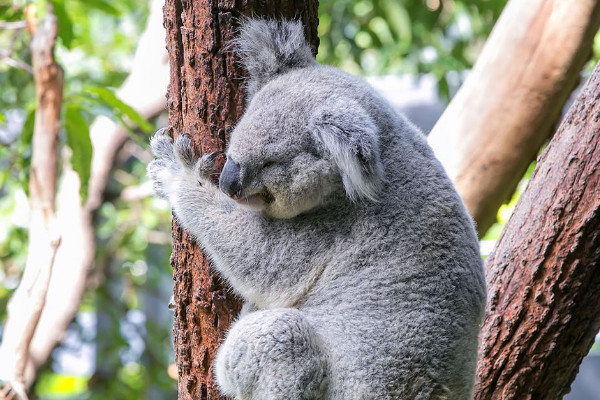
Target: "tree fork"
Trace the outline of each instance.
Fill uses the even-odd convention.
[[[305,32],[315,54],[318,46],[317,27],[318,21],[317,14],[318,0],[297,1],[267,0],[258,2],[233,0],[199,1],[166,0],[164,11],[164,23],[167,33],[167,46],[171,71],[167,100],[169,115],[169,132],[173,137],[183,133],[190,134],[195,145],[195,155],[224,150],[231,131],[244,110],[243,75],[235,60],[230,43],[234,37],[239,19],[244,16],[301,19],[305,27]],[[178,399],[220,399],[212,374],[212,363],[218,344],[242,305],[210,267],[206,258],[190,236],[173,220],[173,253],[171,257],[175,283],[174,292],[175,311],[173,332],[176,362],[178,367]]]
[[[598,65],[584,89],[565,117],[556,134],[540,158],[536,169],[512,216],[506,226],[493,252],[486,261],[489,300],[485,319],[481,333],[475,399],[559,399],[568,392],[583,358],[588,352],[600,327],[600,209],[600,65]]]

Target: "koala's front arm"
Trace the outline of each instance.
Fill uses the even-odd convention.
[[[151,139],[151,146],[156,159],[148,165],[148,173],[154,182],[154,191],[169,201],[178,220],[199,242],[209,255],[214,265],[242,296],[260,307],[290,306],[309,289],[326,261],[317,259],[319,252],[309,245],[314,227],[303,229],[284,220],[272,219],[242,207],[221,192],[209,179],[214,160],[212,155],[206,155],[195,161],[192,156],[190,137],[182,134],[174,142],[160,131]],[[293,274],[282,274],[282,265],[292,266]]]

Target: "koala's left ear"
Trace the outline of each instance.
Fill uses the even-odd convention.
[[[365,199],[377,201],[377,193],[384,181],[384,175],[383,166],[380,158],[379,137],[378,129],[369,114],[359,104],[352,100],[345,99],[341,101],[333,100],[325,103],[313,114],[308,127],[317,142],[323,145],[326,150],[331,154],[341,172],[344,186],[348,197],[353,200]]]
[[[237,38],[233,41],[237,55],[248,72],[250,78],[247,83],[247,95],[249,99],[271,80],[289,71],[306,67],[316,64],[311,48],[305,39],[303,26],[301,22],[284,20],[280,21],[265,19],[249,19],[242,20]]]

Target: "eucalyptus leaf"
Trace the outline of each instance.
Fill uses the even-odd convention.
[[[394,32],[399,43],[404,49],[408,49],[412,41],[412,35],[411,26],[412,28],[410,13],[399,2],[395,2],[385,2],[384,7],[390,28]]]
[[[65,126],[67,142],[72,151],[71,160],[71,164],[73,168],[79,175],[81,184],[80,189],[80,193],[83,203],[87,196],[88,181],[90,177],[92,154],[92,146],[89,133],[89,124],[81,113],[81,109],[73,106],[67,106],[65,113]]]
[[[109,15],[116,16],[120,16],[123,12],[116,8],[108,1],[102,0],[86,0],[82,1],[87,5],[86,6],[94,8],[104,12]]]
[[[4,4],[0,4],[0,20],[9,22],[10,21],[16,21],[24,19],[24,15],[22,9],[17,8],[12,5],[7,3],[6,4],[2,3]]]
[[[74,36],[73,29],[73,25],[70,17],[65,7],[63,0],[53,0],[52,3],[54,10],[54,12],[58,20],[58,37],[60,37],[63,45],[69,49],[71,49],[72,43]]]
[[[33,135],[35,119],[35,113],[36,109],[34,105],[27,108],[26,118],[23,127],[21,135],[21,139],[22,143],[28,146],[31,143]]]
[[[132,122],[139,126],[144,132],[152,132],[153,127],[149,122],[131,107],[117,97],[113,90],[107,88],[95,86],[87,86],[83,91],[95,96],[115,111],[115,114],[121,114],[127,117]]]

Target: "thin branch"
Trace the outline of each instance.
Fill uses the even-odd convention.
[[[28,27],[28,23],[25,19],[20,21],[0,21],[0,29],[13,30],[17,30],[24,29]]]
[[[10,66],[14,68],[22,69],[31,74],[33,74],[33,68],[28,64],[24,62],[14,58],[10,57],[10,55],[3,52],[4,53],[0,53],[0,61],[1,61]]]

